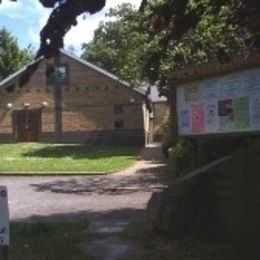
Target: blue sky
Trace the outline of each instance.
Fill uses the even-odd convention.
[[[0,28],[5,27],[18,41],[18,43],[21,48],[25,48],[29,45],[31,45],[37,50],[39,43],[39,33],[41,29],[45,24],[52,9],[42,7],[38,0],[17,0],[17,2],[11,2],[8,0],[2,0],[0,7]],[[83,42],[88,42],[92,39],[94,30],[98,27],[99,22],[105,19],[105,14],[109,8],[117,6],[118,4],[130,2],[137,7],[140,5],[141,0],[107,0],[106,7],[99,13],[92,15],[86,14],[85,19],[82,16],[78,18],[78,25],[70,30],[65,37],[65,42],[66,46],[72,45],[77,51],[78,55],[80,52],[80,47]]]

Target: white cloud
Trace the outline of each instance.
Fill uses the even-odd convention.
[[[83,21],[82,16],[78,18],[78,22],[77,26],[71,28],[71,29],[67,34],[65,37],[65,42],[66,46],[68,46],[72,45],[76,50],[77,54],[81,51],[80,50],[82,43],[91,41],[94,35],[94,32],[97,28],[100,22],[106,20],[105,13],[111,8],[123,3],[127,3],[131,2],[134,6],[139,7],[141,0],[131,0],[133,1],[125,0],[114,0],[112,1],[107,1],[107,3],[104,9],[100,12],[96,14],[92,15],[86,15],[86,19],[84,20]]]
[[[46,22],[50,12],[51,12],[51,9],[44,8],[39,2],[38,0],[22,0],[15,2],[11,2],[8,0],[3,0],[0,6],[0,14],[9,18],[17,22],[18,27],[22,23],[28,27],[22,28],[21,33],[25,31],[28,36],[29,40],[28,41],[34,44],[39,44],[39,32]]]
[[[72,45],[75,49],[79,50],[81,47],[82,43],[91,41],[94,35],[94,31],[98,26],[101,21],[105,19],[104,15],[99,14],[89,15],[85,15],[85,19],[84,20],[82,15],[77,19],[78,23],[75,27],[72,27],[65,37],[64,41],[67,46]]]
[[[141,2],[141,0],[130,0],[132,1],[128,0],[114,0],[112,1],[107,1],[106,8],[104,9],[108,9],[107,10],[112,7],[114,7],[123,3],[130,3],[135,6],[138,7],[139,7],[139,6]]]
[[[31,43],[38,46],[40,42],[40,39],[39,34],[41,30],[46,23],[50,14],[52,10],[53,9],[45,8],[38,2],[40,1],[33,1],[33,2],[30,0],[30,4],[27,4],[26,12],[27,14],[27,19],[32,19],[33,25],[27,28],[28,37],[30,38]]]
[[[0,5],[0,14],[3,15],[8,16],[8,17],[13,19],[22,17],[22,15],[20,11],[22,7],[22,3],[19,3],[7,1],[3,1]]]
[[[45,25],[49,15],[52,10],[51,8],[45,8],[40,4],[38,0],[19,0],[16,2],[11,2],[8,0],[3,0],[0,6],[0,14],[7,16],[12,19],[13,19],[19,23],[21,20],[28,25],[27,28],[23,28],[22,32],[26,32],[28,39],[28,43],[31,43],[38,48],[40,40],[39,38],[39,34],[44,25]],[[137,7],[141,4],[141,0],[107,0],[106,6],[103,10],[96,14],[92,15],[85,14],[86,18],[87,19],[83,20],[82,16],[77,18],[78,22],[77,26],[71,28],[71,29],[67,34],[65,38],[65,45],[67,46],[71,45],[77,50],[77,54],[79,54],[82,42],[88,42],[93,38],[94,31],[98,26],[101,21],[106,19],[105,14],[109,9],[123,3],[131,3]]]

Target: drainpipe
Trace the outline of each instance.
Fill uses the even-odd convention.
[[[55,138],[57,142],[61,142],[62,138],[62,87],[58,79],[57,81],[55,77],[54,94],[54,98],[55,116]],[[54,58],[54,64],[55,68],[60,66],[61,62],[60,61],[60,55],[58,55],[58,56]]]

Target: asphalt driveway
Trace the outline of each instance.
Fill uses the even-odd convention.
[[[0,176],[0,184],[8,186],[10,216],[11,220],[22,220],[26,221],[43,220],[49,221],[62,220],[87,219],[91,221],[93,227],[103,229],[104,232],[107,227],[115,226],[113,227],[120,229],[130,220],[143,216],[147,203],[151,196],[152,192],[160,190],[165,186],[167,179],[165,174],[166,170],[166,166],[159,146],[154,145],[143,149],[137,162],[130,168],[120,172],[107,176],[56,176],[8,177]]]

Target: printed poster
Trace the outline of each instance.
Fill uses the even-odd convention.
[[[218,87],[218,83],[220,83],[216,80],[207,80],[201,87],[201,94],[202,98],[206,101],[213,100],[217,100],[221,98],[221,88]]]
[[[228,99],[226,100],[222,100],[218,102],[218,108],[219,122],[219,126],[221,130],[228,130],[232,128],[233,128],[234,114],[233,108],[232,99]]]
[[[204,108],[203,104],[196,104],[192,105],[192,132],[195,133],[203,133],[204,131]]]
[[[251,113],[251,121],[252,127],[258,127],[256,126],[260,127],[260,96],[258,97],[254,97],[252,98]]]
[[[232,79],[234,80],[225,81],[222,83],[223,85],[222,93],[224,98],[235,98],[240,96],[241,94],[241,80],[237,79]]]
[[[184,108],[186,109],[182,109],[180,113],[181,119],[181,128],[184,129],[190,129],[190,115],[189,108]]]
[[[257,92],[260,93],[260,76],[259,72],[257,73],[251,73],[247,75],[246,76],[244,82],[244,92],[247,94],[253,94]]]
[[[199,92],[199,88],[198,84],[194,83],[192,84],[188,84],[190,85],[185,86],[184,91],[185,91],[184,96],[185,94],[185,100],[187,103],[191,102],[195,102],[199,100],[200,99]]]
[[[249,98],[247,97],[244,97],[236,99],[233,101],[234,113],[234,125],[235,129],[245,129],[249,128]]]
[[[214,103],[210,104],[206,104],[205,107],[205,126],[206,130],[211,131],[217,130],[218,126],[218,110],[217,103]]]

